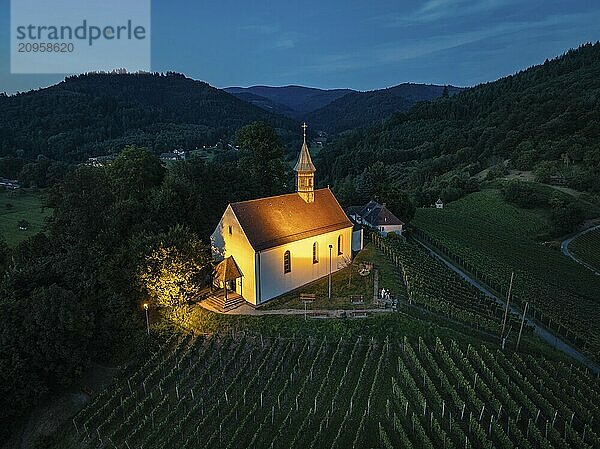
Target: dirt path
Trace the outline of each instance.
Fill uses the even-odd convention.
[[[578,258],[569,251],[569,245],[572,241],[581,236],[596,229],[600,229],[600,225],[596,225],[583,230],[576,234],[566,239],[561,242],[561,251],[565,256],[570,258],[590,270],[598,276],[600,276],[600,272],[599,272],[593,267],[587,263]]]

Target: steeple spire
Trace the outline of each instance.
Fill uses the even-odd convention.
[[[312,203],[314,200],[314,173],[316,170],[311,158],[306,139],[306,130],[308,126],[304,122],[301,126],[303,129],[303,143],[298,161],[294,169],[296,171],[297,185],[297,193],[308,203]]]

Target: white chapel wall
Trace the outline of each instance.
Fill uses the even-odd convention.
[[[329,244],[333,244],[332,253],[332,273],[346,266],[351,260],[352,234],[352,226],[348,228],[301,240],[260,252],[260,268],[261,278],[260,282],[261,302],[266,301],[317,279],[326,276],[329,272]],[[284,275],[284,254],[288,249],[291,254],[291,272]],[[318,263],[313,263],[313,245],[316,241],[318,245]],[[337,241],[340,234],[342,238],[342,254],[338,256]]]

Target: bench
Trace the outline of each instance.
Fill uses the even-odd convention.
[[[364,299],[363,295],[351,295],[349,298],[351,303],[354,304],[362,304],[364,303]]]
[[[314,302],[316,299],[316,294],[312,293],[300,293],[300,299],[301,301],[310,302]]]

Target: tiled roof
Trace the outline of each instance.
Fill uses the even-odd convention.
[[[328,232],[348,228],[353,226],[329,188],[314,190],[314,202],[307,203],[296,193],[289,194],[235,203],[231,203],[231,207],[251,245],[255,250],[259,251]]]

